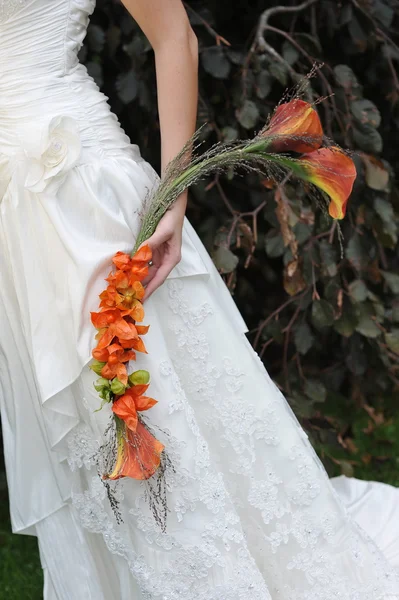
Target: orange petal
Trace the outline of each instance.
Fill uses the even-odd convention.
[[[310,152],[319,148],[322,144],[323,134],[322,126],[318,115],[312,105],[300,99],[295,99],[287,103],[282,104],[277,107],[263,136],[274,138],[268,148],[274,152],[291,151],[301,153]]]
[[[134,291],[135,296],[138,300],[142,300],[145,294],[145,289],[141,282],[139,281],[133,281],[131,285]]]
[[[133,340],[132,348],[139,352],[146,353],[147,353],[146,347],[145,347],[144,343],[140,337],[136,338],[138,339]]]
[[[152,258],[152,252],[150,246],[147,244],[145,244],[135,253],[131,259],[131,262],[132,266],[141,264],[142,263],[148,263]]]
[[[128,381],[128,377],[127,370],[125,364],[119,362],[116,366],[116,375],[121,382],[125,385],[127,385]]]
[[[112,407],[112,411],[121,419],[125,422],[127,427],[132,430],[136,431],[138,420],[137,412],[134,398],[127,394],[125,394],[119,398],[113,403]]]
[[[121,445],[120,452],[118,443],[118,458],[113,472],[109,475],[104,475],[104,479],[118,479],[122,477],[129,477],[138,480],[145,480],[150,478],[156,471],[160,465],[161,455],[164,449],[163,444],[156,439],[139,421],[135,432],[129,429],[126,432],[126,438]]]
[[[107,310],[99,312],[91,312],[91,321],[96,329],[100,329],[108,326],[118,318],[118,311],[112,310]]]
[[[114,326],[115,330],[115,333],[119,338],[126,339],[134,337],[137,335],[137,331],[134,325],[125,321],[125,319],[121,318],[116,322]]]
[[[113,256],[112,261],[119,270],[125,270],[131,267],[131,257],[127,254],[123,252],[119,251]]]
[[[120,339],[119,341],[122,347],[128,350],[130,350],[133,346],[133,344],[136,339],[137,338],[132,338],[128,339]],[[134,360],[136,355],[133,351],[133,355],[131,359],[129,360]]]
[[[150,327],[151,326],[148,326],[136,325],[136,327],[138,335],[143,335],[147,334]]]
[[[108,359],[109,355],[107,347],[102,349],[94,349],[92,352],[92,357],[101,362],[106,362]]]
[[[114,343],[109,346],[108,345],[108,350],[109,354],[115,353],[123,349],[121,345],[117,343]]]
[[[120,270],[119,270],[115,273],[114,284],[117,290],[123,290],[129,287],[129,279],[126,273]]]
[[[135,352],[131,350],[126,350],[128,351],[124,351],[122,355],[120,357],[120,362],[128,362],[135,359],[136,355],[136,353]]]
[[[140,396],[146,392],[149,386],[149,384],[138,384],[140,385],[135,385],[129,388],[128,393],[134,398]]]
[[[144,309],[143,306],[139,300],[134,301],[134,302],[130,311],[130,316],[136,321],[140,322],[144,319],[145,315]]]
[[[148,410],[154,406],[157,402],[156,400],[150,397],[144,396],[139,396],[136,400],[135,402],[137,411],[144,411]]]
[[[115,365],[111,365],[107,362],[102,369],[101,372],[101,376],[107,379],[112,379],[116,376],[116,372]]]
[[[305,169],[305,179],[313,184],[323,191],[330,197],[329,214],[335,219],[341,219],[345,216],[347,204],[357,174],[355,165],[352,159],[339,148],[335,147],[321,149],[304,156],[299,161]]]
[[[97,345],[97,349],[102,349],[108,346],[112,341],[115,336],[114,325],[113,323],[112,325],[106,329],[104,333],[99,340],[98,344]]]

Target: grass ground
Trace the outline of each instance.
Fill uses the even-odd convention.
[[[11,533],[5,475],[1,463],[1,452],[0,454],[0,600],[42,600],[43,581],[37,545],[36,538],[28,536],[15,535]]]

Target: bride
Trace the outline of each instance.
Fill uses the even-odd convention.
[[[77,58],[96,0],[0,0],[0,400],[13,532],[37,536],[45,579],[44,600],[392,600],[399,597],[399,538],[396,490],[388,486],[341,479],[330,482],[298,422],[245,337],[246,326],[203,246],[185,217],[186,195],[168,212],[149,241],[154,257],[146,292],[146,316],[152,327],[146,338],[149,354],[136,362],[152,372],[151,393],[161,401],[151,410],[150,420],[161,425],[160,440],[166,445],[173,467],[166,470],[167,530],[160,528],[148,503],[145,485],[127,478],[116,482],[114,492],[120,505],[123,523],[116,520],[93,461],[110,414],[107,406],[99,413],[94,373],[88,368],[95,341],[89,314],[95,310],[115,251],[130,252],[137,237],[143,201],[159,182],[156,174],[126,137],[104,98]],[[197,44],[180,0],[123,0],[155,50],[163,169],[191,136],[195,125],[197,90]]]

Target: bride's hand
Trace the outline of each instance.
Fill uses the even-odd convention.
[[[185,198],[179,198],[175,205],[165,213],[158,225],[154,233],[145,243],[149,245],[152,251],[152,265],[149,270],[149,274],[143,283],[146,287],[146,291],[144,300],[146,300],[153,294],[156,289],[162,285],[171,271],[181,260],[182,233],[184,220],[185,208]]]

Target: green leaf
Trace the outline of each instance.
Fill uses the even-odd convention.
[[[265,249],[268,256],[273,258],[278,257],[283,255],[285,250],[283,237],[280,233],[276,235],[270,235],[266,237],[265,242]]]
[[[356,302],[363,302],[367,299],[368,295],[368,289],[364,281],[360,280],[354,280],[349,286],[349,293],[352,299]]]
[[[395,216],[392,204],[388,201],[378,196],[374,198],[374,208],[386,226],[395,222]]]
[[[283,57],[290,66],[293,66],[297,61],[300,55],[300,54],[296,47],[292,45],[289,41],[290,40],[285,40],[282,47],[282,53]]]
[[[334,72],[336,82],[348,92],[350,92],[353,87],[357,87],[359,85],[356,76],[350,67],[346,65],[340,64],[342,65],[336,65],[333,70]]]
[[[227,79],[230,73],[231,67],[231,63],[227,57],[222,46],[212,46],[214,47],[207,48],[201,52],[201,62],[206,72],[217,79]]]
[[[269,65],[269,70],[270,74],[283,86],[286,86],[288,82],[288,74],[287,69],[283,63],[277,61],[273,62]]]
[[[253,129],[255,126],[259,118],[259,111],[257,106],[254,102],[250,100],[246,100],[241,108],[237,112],[237,118],[240,124],[246,129]]]
[[[377,338],[382,333],[376,323],[375,319],[373,319],[373,309],[372,305],[368,304],[358,304],[356,307],[358,322],[356,327],[356,331],[362,335],[368,338]]]
[[[100,407],[92,412],[95,412],[93,413],[99,412],[101,411],[105,404],[109,403],[110,401],[111,400],[107,398],[103,398]]]
[[[324,273],[330,276],[330,277],[334,277],[337,273],[337,266],[336,262],[337,258],[337,254],[335,249],[327,240],[322,240],[319,245],[321,259],[322,263],[321,267]]]
[[[102,87],[104,83],[103,74],[103,69],[101,64],[95,61],[90,61],[86,63],[86,67],[89,75],[93,78],[98,87]]]
[[[270,93],[272,88],[273,82],[272,78],[270,74],[267,70],[261,70],[257,77],[257,94],[258,98],[262,99],[262,100],[268,97]]]
[[[288,397],[288,400],[296,415],[303,418],[312,418],[314,411],[313,404],[306,395],[302,394],[297,391],[293,391],[292,397]]]
[[[361,156],[365,169],[365,178],[367,186],[371,189],[378,191],[389,191],[389,172],[386,168],[383,162],[376,158],[362,153]]]
[[[222,129],[222,133],[223,139],[226,142],[231,142],[237,140],[239,136],[239,132],[236,128],[229,126],[227,126]]]
[[[348,338],[352,336],[356,329],[358,321],[355,315],[347,309],[343,311],[341,316],[338,320],[334,322],[334,328],[338,333],[344,337]]]
[[[394,294],[399,294],[399,275],[385,271],[381,271],[386,283]]]
[[[343,460],[339,460],[339,465],[341,469],[341,474],[349,478],[354,477],[354,468],[352,464],[347,461]]]
[[[384,27],[387,28],[391,27],[392,23],[395,13],[394,9],[382,0],[374,0],[373,10],[373,14]]]
[[[267,326],[266,331],[266,333],[269,339],[272,338],[279,344],[282,344],[284,340],[284,335],[282,329],[283,329],[280,321],[276,320],[272,320]]]
[[[379,111],[373,102],[367,99],[360,99],[352,101],[350,105],[351,111],[355,119],[363,126],[368,125],[374,128],[378,128],[381,123],[381,116]]]
[[[312,226],[305,224],[307,223],[298,222],[293,229],[294,234],[298,244],[302,244],[310,238],[312,234],[313,229]]]
[[[312,307],[312,321],[314,325],[317,329],[322,329],[328,327],[332,325],[334,321],[334,310],[331,304],[326,301],[321,299],[313,302]]]
[[[348,243],[345,253],[346,257],[355,268],[359,271],[367,266],[367,254],[363,248],[360,236],[356,233],[354,233]]]
[[[91,50],[97,53],[101,53],[104,47],[105,41],[105,34],[102,28],[97,25],[92,24],[88,30],[87,35],[87,40]]]
[[[364,346],[364,341],[359,335],[355,335],[350,338],[349,343],[349,352],[346,357],[346,363],[349,369],[354,375],[359,376],[363,375],[367,368],[367,358],[363,350]]]
[[[214,263],[218,270],[222,273],[230,273],[234,271],[239,261],[238,257],[230,250],[223,246],[219,246],[213,255],[213,259]]]
[[[311,329],[307,323],[303,322],[296,328],[294,336],[294,341],[296,348],[300,354],[305,355],[311,348],[314,342],[314,337],[312,333]]]
[[[126,73],[119,75],[116,81],[116,87],[119,97],[124,104],[128,104],[134,100],[137,96],[139,91],[139,82],[135,73],[132,69]]]
[[[384,333],[385,341],[388,346],[393,352],[399,356],[399,329],[393,329],[390,333],[386,332],[385,335]]]
[[[354,141],[357,147],[365,152],[380,153],[383,148],[383,142],[380,134],[373,126],[369,125],[362,125],[359,123],[353,127],[353,135]]]
[[[307,379],[305,383],[304,390],[306,395],[315,402],[325,402],[327,393],[326,387],[319,381],[311,379]]]

